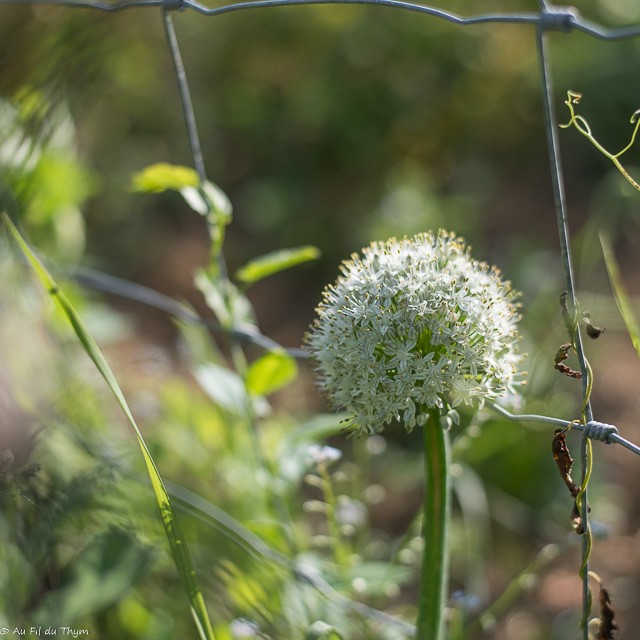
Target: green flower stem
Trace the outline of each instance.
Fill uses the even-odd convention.
[[[342,568],[346,568],[348,563],[348,552],[343,542],[340,526],[337,519],[336,514],[338,504],[335,493],[333,489],[332,480],[327,465],[323,463],[318,465],[318,472],[322,480],[322,488],[324,500],[327,507],[327,524],[333,548],[334,560],[338,567]]]
[[[416,640],[444,640],[443,615],[448,578],[447,534],[450,504],[450,450],[449,433],[441,427],[438,414],[433,411],[424,427],[425,485],[423,527],[424,550],[421,577]]]

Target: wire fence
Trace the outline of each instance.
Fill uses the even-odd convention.
[[[578,308],[574,278],[563,171],[557,132],[558,126],[553,100],[553,81],[547,36],[551,31],[567,35],[576,31],[601,41],[616,41],[640,37],[640,25],[612,28],[587,20],[574,7],[556,6],[544,0],[539,0],[539,12],[492,13],[464,16],[431,6],[395,0],[254,0],[209,7],[194,0],[125,0],[118,2],[99,0],[0,0],[0,5],[23,4],[54,5],[77,9],[81,8],[109,12],[118,12],[136,8],[161,10],[169,49],[174,66],[194,168],[203,184],[207,175],[191,96],[172,17],[173,13],[189,11],[210,17],[236,12],[258,9],[307,5],[367,5],[417,13],[429,18],[440,19],[459,26],[508,23],[535,30],[535,39],[538,56],[539,74],[550,167],[568,308],[574,315]],[[590,403],[591,385],[591,371],[585,355],[580,331],[577,327],[572,338],[579,362],[582,382],[582,407],[580,420],[569,421],[537,415],[515,415],[496,405],[495,410],[507,418],[515,421],[548,423],[564,429],[572,428],[583,433],[580,456],[583,490],[578,499],[583,532],[580,574],[582,581],[582,632],[584,640],[589,638],[587,623],[591,608],[591,597],[589,585],[589,560],[591,544],[588,522],[588,492],[586,488],[591,456],[590,438],[609,444],[615,443],[640,456],[640,447],[621,437],[614,426],[595,421]],[[69,275],[82,285],[117,295],[154,307],[186,322],[203,324],[215,331],[230,332],[213,321],[203,319],[186,306],[169,297],[147,288],[93,271],[81,270]],[[266,349],[283,348],[259,331],[234,330],[234,339]],[[308,355],[301,349],[287,349],[293,357],[304,358]]]

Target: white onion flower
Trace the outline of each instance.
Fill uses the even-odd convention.
[[[318,316],[306,338],[307,349],[318,364],[319,383],[333,404],[352,414],[348,422],[363,432],[375,433],[394,420],[401,421],[408,430],[425,421],[429,412],[455,406],[461,403],[482,405],[484,401],[513,391],[517,367],[521,357],[517,351],[519,314],[514,300],[517,294],[496,268],[473,259],[463,240],[441,229],[437,234],[423,233],[412,238],[372,244],[341,265],[341,274],[334,284],[326,288],[317,310]]]

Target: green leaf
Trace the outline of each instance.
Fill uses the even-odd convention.
[[[157,163],[147,167],[134,175],[132,179],[131,188],[133,192],[144,193],[159,193],[169,190],[178,191],[190,208],[201,215],[206,217],[210,225],[219,225],[223,226],[230,223],[232,216],[232,206],[230,200],[221,188],[209,181],[202,182],[194,168],[166,163]]]
[[[295,248],[278,250],[259,257],[251,261],[239,269],[236,273],[236,277],[242,282],[248,285],[254,284],[260,280],[284,270],[303,263],[317,259],[320,255],[319,249],[313,246],[307,245]]]
[[[234,371],[211,362],[197,367],[193,372],[196,379],[203,391],[219,406],[226,411],[234,415],[245,415],[250,405],[242,378]]]
[[[180,191],[187,187],[197,187],[200,183],[199,177],[196,171],[190,167],[165,163],[156,163],[145,168],[135,174],[132,178],[131,190],[135,192],[150,193],[159,193],[169,190]]]
[[[298,371],[296,361],[284,351],[272,351],[265,354],[253,362],[249,368],[246,379],[246,383],[249,393],[260,396],[265,396],[270,394],[285,386],[296,378]]]
[[[221,188],[207,180],[202,186],[186,186],[180,189],[181,195],[190,208],[201,215],[208,217],[212,215],[212,220],[216,220],[223,224],[229,224],[232,218],[233,207],[228,197]]]
[[[255,330],[255,318],[252,306],[249,300],[243,292],[229,280],[211,275],[204,270],[199,270],[194,279],[194,283],[204,296],[207,306],[213,311],[222,327],[228,330],[239,329],[249,331]]]
[[[640,327],[636,316],[634,312],[627,292],[622,282],[617,263],[614,256],[608,239],[601,233],[600,238],[604,259],[617,305],[635,349],[640,357]]]
[[[121,389],[104,356],[66,296],[20,234],[7,215],[3,213],[2,218],[42,284],[66,318],[86,352],[102,375],[135,432],[147,469],[175,564],[191,606],[191,611],[201,640],[215,640],[198,580],[182,530],[159,472]]]

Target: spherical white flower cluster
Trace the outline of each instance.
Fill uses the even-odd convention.
[[[515,348],[518,341],[516,294],[497,269],[472,258],[463,240],[448,232],[440,231],[436,234],[424,233],[411,238],[372,244],[343,263],[336,283],[326,288],[311,331],[306,337],[307,349],[318,363],[319,382],[333,404],[351,413],[350,422],[362,431],[374,433],[394,419],[401,421],[408,430],[425,421],[429,411],[476,402],[480,407],[486,399],[492,399],[512,390],[517,366],[521,357]]]

